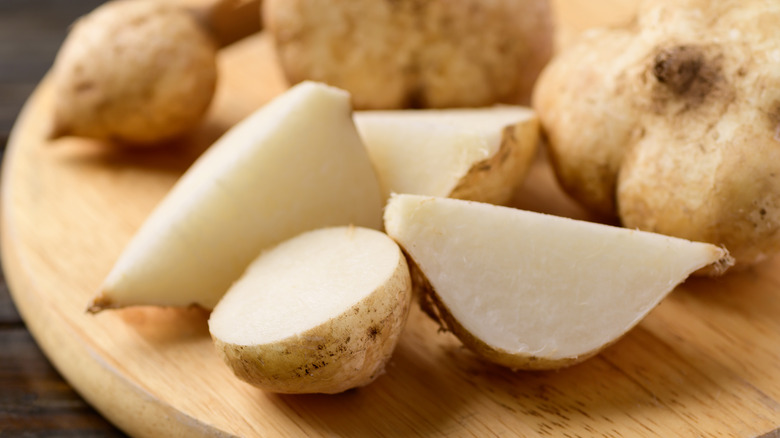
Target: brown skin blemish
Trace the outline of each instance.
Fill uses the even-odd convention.
[[[660,99],[685,99],[689,107],[696,106],[702,102],[711,94],[717,83],[721,78],[721,70],[719,58],[706,56],[707,52],[704,47],[691,45],[679,45],[659,50],[653,58],[652,69],[652,75],[659,85],[656,97]],[[667,98],[669,91],[672,96]]]
[[[323,359],[322,361],[316,362],[315,362],[311,364],[314,369],[317,370],[321,368],[326,366],[327,364]]]
[[[427,104],[424,90],[422,85],[416,85],[410,89],[407,93],[406,98],[406,107],[413,109],[422,109],[427,107]]]
[[[678,46],[670,49],[662,50],[655,56],[654,60],[653,73],[658,82],[664,84],[676,94],[682,95],[689,91],[692,85],[698,76],[704,63],[704,57],[700,50],[690,46]]]
[[[90,91],[94,89],[95,89],[96,85],[93,81],[87,80],[82,81],[78,82],[74,85],[74,89],[75,93],[82,93]]]
[[[368,336],[372,340],[376,338],[381,331],[381,327],[374,325],[369,328],[367,332]]]

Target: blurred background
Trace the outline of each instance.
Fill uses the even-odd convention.
[[[78,17],[90,11],[103,2],[99,0],[0,0],[0,137],[5,140],[22,105],[51,65],[58,49],[64,38],[71,23]]]
[[[82,400],[59,375],[39,349],[16,311],[10,298],[4,276],[0,272],[0,437],[90,437],[123,436]],[[14,122],[26,100],[50,67],[71,23],[103,2],[99,0],[0,0],[0,145],[4,151]]]

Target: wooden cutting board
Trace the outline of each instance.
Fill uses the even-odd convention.
[[[50,122],[51,94],[45,80],[25,107],[9,143],[2,176],[2,256],[14,300],[37,341],[67,380],[96,408],[119,427],[133,435],[348,436],[740,436],[779,435],[780,414],[780,257],[747,271],[716,279],[693,279],[684,284],[623,339],[593,359],[564,370],[545,372],[515,372],[481,362],[416,309],[385,375],[370,386],[335,396],[289,396],[266,393],[236,380],[213,351],[203,311],[141,308],[87,315],[86,305],[130,237],[183,171],[222,131],[286,88],[265,35],[258,35],[222,50],[220,90],[207,122],[199,131],[168,149],[133,153],[107,150],[97,143],[81,139],[44,140]],[[544,157],[540,157],[515,203],[518,207],[583,218],[582,212],[559,191]],[[561,0],[558,4],[565,38],[592,24],[625,18],[627,2]]]

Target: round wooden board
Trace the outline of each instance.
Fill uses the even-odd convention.
[[[548,372],[516,372],[481,362],[416,309],[385,375],[370,386],[335,396],[288,396],[265,393],[236,379],[212,349],[204,311],[144,308],[86,314],[86,305],[130,237],[183,171],[222,131],[287,87],[274,62],[268,39],[259,34],[222,51],[220,89],[207,123],[197,132],[170,148],[138,152],[109,150],[96,143],[80,139],[46,140],[51,106],[50,90],[45,80],[31,99],[18,122],[5,158],[2,186],[2,255],[14,300],[37,341],[63,375],[94,406],[119,427],[133,435],[354,436],[758,436],[780,428],[780,258],[752,269],[717,279],[693,279],[684,284],[623,339],[593,359],[567,369]],[[582,212],[558,191],[544,157],[539,158],[525,187],[517,194],[515,206],[580,218]]]

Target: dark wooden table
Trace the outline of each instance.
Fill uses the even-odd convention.
[[[111,437],[123,435],[87,404],[56,371],[36,344],[13,305],[4,276],[0,272],[0,437]],[[97,0],[0,0],[0,144],[5,148],[13,123],[26,99],[49,68],[70,24],[79,16],[93,9],[103,1]]]

